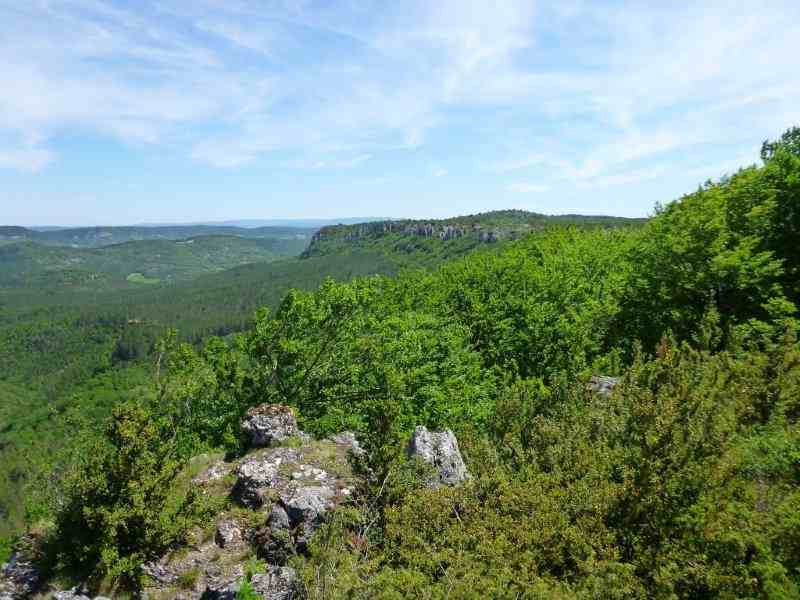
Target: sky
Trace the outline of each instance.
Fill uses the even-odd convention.
[[[0,224],[84,225],[206,221],[247,218],[323,218],[369,216],[435,218],[511,207],[552,214],[573,213],[639,216],[741,166],[756,163],[761,143],[800,123],[799,2],[793,0],[667,2],[590,0],[527,1],[415,0],[382,1],[100,0],[0,0]]]

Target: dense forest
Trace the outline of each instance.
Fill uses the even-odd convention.
[[[498,246],[503,244],[432,240],[416,240],[397,249],[397,236],[380,240],[351,240],[338,249],[310,250],[305,230],[277,228],[235,229],[236,236],[208,235],[173,241],[162,239],[182,233],[195,234],[210,228],[194,227],[92,228],[59,231],[61,241],[103,232],[107,241],[130,235],[130,231],[149,234],[154,240],[129,242],[85,249],[10,240],[0,248],[4,268],[0,277],[0,418],[0,536],[16,532],[23,525],[23,489],[30,484],[31,471],[46,469],[47,461],[60,446],[75,417],[88,424],[99,424],[120,399],[145,392],[151,369],[149,362],[154,346],[170,327],[178,331],[181,340],[197,345],[210,336],[227,336],[250,326],[258,307],[276,307],[289,289],[314,290],[327,276],[342,281],[369,274],[392,274],[411,266],[433,266],[482,246]],[[519,227],[533,217],[540,223],[560,220],[518,211],[502,223]],[[464,218],[496,228],[498,212]],[[280,258],[306,250],[305,258]],[[347,231],[348,225],[329,229]]]
[[[25,477],[31,550],[52,582],[88,582],[90,589],[134,594],[148,583],[142,565],[189,543],[193,532],[223,510],[237,510],[256,520],[267,514],[235,506],[234,498],[203,495],[186,482],[200,455],[245,453],[238,425],[249,408],[266,402],[294,407],[302,429],[317,438],[353,430],[366,452],[353,462],[362,483],[326,520],[304,550],[286,559],[302,581],[301,596],[316,598],[800,598],[800,402],[800,128],[762,146],[762,161],[663,206],[645,223],[585,220],[505,228],[514,234],[487,236],[479,218],[460,222],[383,224],[321,231],[303,258],[198,278],[182,287],[147,289],[123,306],[132,313],[114,336],[95,335],[91,320],[81,321],[80,306],[64,306],[60,323],[44,308],[38,325],[17,308],[3,313],[3,335],[17,346],[16,378],[6,373],[0,389],[33,406],[48,386],[26,386],[25,377],[53,379],[76,364],[71,360],[45,374],[27,357],[42,350],[32,333],[87,324],[75,340],[63,336],[66,357],[74,343],[104,359],[70,375],[72,399],[30,435],[57,431],[64,442],[42,454],[41,469]],[[472,477],[459,486],[432,489],[403,449],[410,433],[418,425],[455,431]],[[179,326],[139,352],[125,349],[128,323]],[[216,332],[200,315],[194,337],[180,331],[194,302],[239,321]],[[236,296],[278,266],[288,269],[267,295]],[[619,382],[610,394],[598,394],[586,384],[596,375],[614,376]],[[220,277],[242,279],[242,287],[213,287]],[[4,437],[18,422],[3,405]],[[247,571],[259,569],[255,550]],[[243,583],[237,597],[252,597]],[[251,319],[242,314],[264,304]]]
[[[42,245],[78,248],[96,248],[136,241],[161,240],[185,240],[196,237],[217,236],[233,236],[249,239],[265,239],[289,241],[295,239],[307,240],[315,231],[309,227],[275,226],[243,227],[228,225],[164,225],[162,226],[125,226],[33,229],[17,226],[0,226],[0,243],[23,242],[34,242]]]

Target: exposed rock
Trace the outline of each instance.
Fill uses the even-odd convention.
[[[606,376],[592,376],[587,384],[587,389],[592,392],[596,393],[603,396],[610,396],[616,386],[619,382],[619,378],[617,378]]]
[[[13,600],[30,597],[35,592],[39,585],[41,576],[37,568],[33,565],[31,561],[25,558],[21,552],[15,552],[10,558],[8,562],[2,565],[0,572],[0,600]]]
[[[316,530],[323,520],[324,515],[334,507],[335,503],[336,490],[332,487],[322,486],[310,486],[296,489],[290,496],[282,496],[281,501],[289,518],[291,525],[295,531],[295,546],[299,552],[305,552],[308,543]]]
[[[101,596],[92,597],[83,592],[78,588],[74,588],[66,591],[57,591],[53,593],[52,598],[55,600],[109,600],[105,597]]]
[[[282,405],[262,404],[249,410],[241,425],[243,431],[248,437],[251,447],[266,447],[280,442],[290,437],[300,435],[293,409],[287,406]]]
[[[207,589],[221,590],[244,575],[243,565],[250,551],[242,544],[235,544],[220,548],[213,540],[193,547],[185,548],[176,554],[169,554],[156,561],[143,565],[143,571],[151,580],[145,586],[148,598],[168,598],[197,599],[204,597]],[[181,580],[191,573],[196,580],[192,589],[179,589]]]
[[[366,453],[360,445],[353,432],[349,431],[345,431],[334,435],[328,438],[331,441],[336,444],[348,447],[354,456],[361,457]]]
[[[196,600],[200,598],[234,598],[243,576],[243,566],[254,551],[272,565],[270,572],[271,579],[253,578],[253,585],[265,588],[257,591],[265,598],[287,598],[278,584],[286,571],[277,570],[292,556],[305,550],[310,537],[336,505],[349,496],[355,484],[349,457],[353,438],[345,437],[326,440],[310,440],[295,447],[264,448],[253,451],[238,461],[212,465],[206,472],[233,473],[235,478],[208,476],[194,478],[203,493],[222,498],[230,494],[251,511],[240,515],[235,511],[218,517],[213,539],[192,538],[198,540],[195,544],[172,551],[158,560],[147,564],[144,569],[149,578],[145,586],[148,597],[155,599],[173,598],[185,600]],[[185,589],[186,581],[192,581],[191,589]],[[274,590],[267,585],[271,580]]]
[[[225,477],[232,471],[235,466],[233,463],[226,462],[223,460],[218,460],[212,464],[192,480],[195,485],[206,485],[209,483],[222,480]]]
[[[291,526],[289,517],[285,509],[279,504],[275,504],[272,508],[266,524],[273,529],[283,529],[288,530]]]
[[[171,585],[177,581],[179,574],[174,572],[165,560],[163,560],[146,563],[142,565],[142,572],[148,577],[160,584],[167,585]]]
[[[253,575],[251,583],[254,591],[266,600],[290,600],[298,594],[298,582],[296,573],[293,569],[286,567],[269,567],[267,573]]]
[[[318,486],[304,487],[296,489],[289,495],[282,496],[281,500],[288,516],[292,524],[298,524],[317,520],[332,507],[332,499],[335,494],[335,490],[330,487]]]
[[[444,485],[456,485],[468,478],[469,475],[459,450],[457,439],[450,429],[433,433],[423,426],[417,426],[412,434],[407,451],[409,458],[418,458],[431,465],[436,469],[437,474],[435,478],[428,482],[429,487],[435,488]]]
[[[241,528],[235,521],[229,520],[223,520],[218,524],[215,536],[215,543],[221,548],[229,547],[243,541],[243,533]]]
[[[291,531],[291,525],[289,517],[285,509],[279,504],[275,504],[270,513],[265,527],[257,533],[256,540],[260,548],[260,552],[271,564],[282,565],[296,552],[294,541]]]
[[[235,496],[245,505],[254,508],[262,506],[271,489],[277,486],[279,479],[279,469],[283,463],[295,462],[299,460],[300,454],[298,450],[290,448],[278,448],[266,454],[258,454],[250,456],[243,461],[236,470],[238,479],[234,491]]]
[[[295,571],[289,567],[269,566],[266,573],[253,575],[250,583],[254,592],[261,598],[265,600],[291,600],[298,595],[298,581]],[[218,600],[235,600],[242,582],[240,578],[236,581],[228,582],[220,586],[207,588],[202,597],[203,599]]]

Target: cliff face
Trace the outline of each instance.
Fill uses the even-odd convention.
[[[505,210],[440,220],[401,220],[381,221],[352,225],[337,225],[324,227],[315,233],[309,246],[304,255],[311,256],[341,251],[343,247],[374,243],[380,243],[382,239],[398,240],[409,238],[446,242],[465,240],[480,244],[518,238],[551,225],[573,225],[581,227],[614,227],[639,224],[644,220],[597,216],[566,215],[550,216],[518,210]]]
[[[503,239],[514,239],[538,227],[534,224],[521,221],[508,223],[501,223],[488,217],[482,220],[476,220],[473,216],[458,219],[438,220],[404,220],[373,222],[355,225],[341,225],[324,227],[315,233],[304,256],[312,256],[339,252],[347,247],[396,242],[405,239],[415,239],[429,243],[462,241],[469,244],[488,244]]]
[[[481,241],[487,242],[496,241],[498,232],[476,223],[471,225],[455,225],[437,221],[424,222],[414,221],[385,221],[381,222],[360,224],[355,226],[331,226],[320,229],[312,238],[312,243],[327,240],[333,238],[342,238],[346,241],[351,242],[366,238],[376,238],[395,233],[404,236],[414,236],[428,238],[437,238],[443,241],[457,239],[467,235],[474,235]]]

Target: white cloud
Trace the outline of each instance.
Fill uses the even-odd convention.
[[[314,160],[300,159],[285,162],[281,165],[288,168],[305,169],[343,169],[354,168],[362,164],[371,158],[371,154],[363,154],[352,157],[346,158],[333,158]]]
[[[246,28],[234,22],[230,22],[211,20],[198,20],[195,25],[199,29],[214,35],[234,45],[268,55],[272,54],[272,50],[276,43],[275,36],[271,35],[269,29],[254,30],[251,28]]]
[[[435,177],[439,178],[448,175],[448,170],[445,168],[441,167],[437,167],[433,169],[432,174]]]
[[[590,177],[578,182],[578,186],[582,188],[594,188],[637,183],[657,178],[666,173],[666,168],[662,166],[655,166],[655,167],[624,172]]]
[[[486,166],[487,170],[498,173],[505,173],[525,169],[529,167],[549,164],[552,159],[542,154],[535,153],[521,158],[510,158],[504,161],[490,163]]]
[[[457,135],[486,143],[480,162],[490,174],[530,171],[522,175],[592,185],[617,185],[659,176],[653,162],[675,164],[674,155],[706,148],[739,148],[777,133],[797,118],[800,83],[794,57],[800,54],[800,40],[786,24],[800,20],[800,4],[789,0],[769,0],[762,5],[715,0],[679,6],[644,3],[532,2],[528,0],[488,3],[477,0],[411,0],[401,3],[213,0],[122,3],[106,0],[0,3],[0,122],[0,138],[17,140],[3,151],[2,166],[19,169],[43,169],[56,155],[55,138],[62,132],[111,136],[131,144],[168,144],[207,164],[223,167],[249,164],[263,157],[285,164],[285,155],[299,156],[297,168],[349,168],[347,161],[389,150],[416,149]]]
[[[511,183],[507,186],[507,190],[512,192],[529,194],[542,193],[546,192],[551,188],[546,185],[523,182],[514,182],[516,183]]]
[[[34,147],[30,148],[21,147],[23,148],[0,148],[0,168],[12,169],[30,172],[38,172],[53,161],[55,157],[52,152],[44,149]]]
[[[693,177],[716,180],[725,175],[731,175],[737,172],[741,168],[756,164],[759,162],[756,158],[755,152],[751,154],[742,154],[739,158],[717,162],[691,168],[686,171],[687,174]]]

